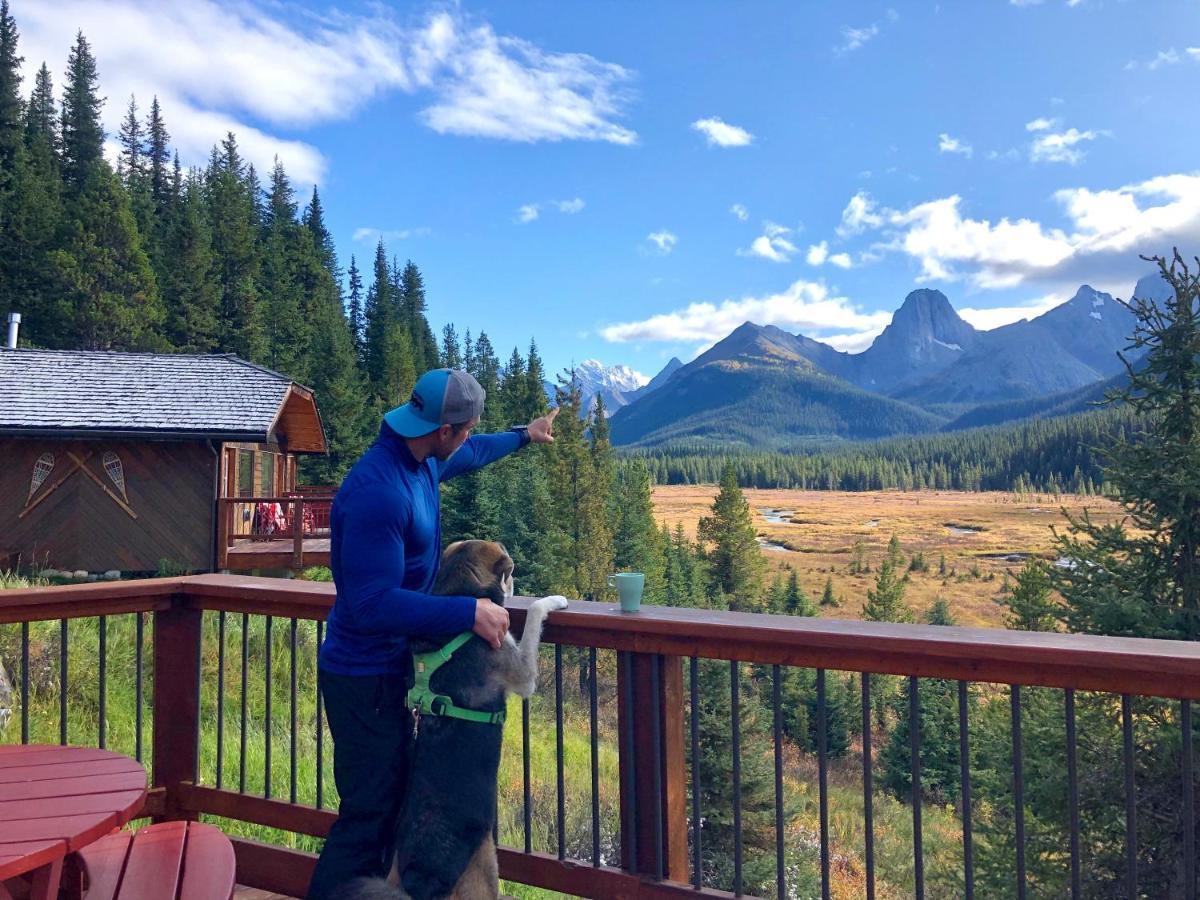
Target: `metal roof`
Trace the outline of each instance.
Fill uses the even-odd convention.
[[[0,349],[0,434],[19,435],[78,433],[98,437],[133,436],[266,441],[294,382],[282,375],[231,355],[202,355],[60,350]]]

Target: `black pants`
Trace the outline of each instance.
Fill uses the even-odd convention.
[[[346,676],[320,671],[318,677],[333,741],[334,777],[340,798],[339,817],[330,830],[309,887],[308,900],[325,900],[339,896],[339,886],[361,876],[384,877],[390,869],[396,821],[406,786],[412,723],[404,702],[410,679],[399,675],[375,676]]]

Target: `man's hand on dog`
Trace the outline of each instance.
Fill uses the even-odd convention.
[[[554,441],[552,430],[554,420],[559,411],[559,407],[555,407],[546,415],[533,420],[527,425],[527,430],[531,443],[550,443]]]
[[[473,631],[490,644],[493,649],[499,649],[508,630],[509,624],[509,614],[507,610],[487,598],[478,598],[477,603]]]

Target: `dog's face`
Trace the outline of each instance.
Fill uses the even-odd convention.
[[[514,564],[505,547],[501,543],[479,540],[467,540],[453,543],[445,549],[434,588],[434,594],[458,594],[479,597],[488,597],[501,606],[513,595],[514,587],[513,573]]]

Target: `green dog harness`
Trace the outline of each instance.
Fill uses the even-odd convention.
[[[439,649],[424,653],[414,653],[414,684],[407,694],[406,703],[412,710],[415,735],[420,717],[426,715],[441,716],[485,724],[503,724],[506,717],[506,709],[490,712],[468,709],[457,706],[448,696],[434,693],[430,685],[432,675],[474,636],[473,632],[463,632]]]

